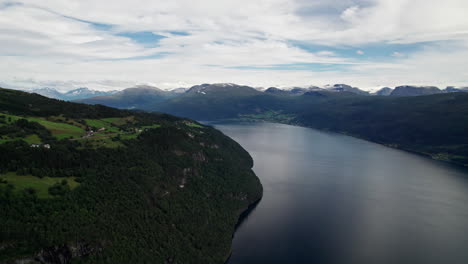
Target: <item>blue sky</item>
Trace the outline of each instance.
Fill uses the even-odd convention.
[[[347,83],[367,90],[404,84],[447,86],[445,85],[468,86],[468,18],[463,10],[468,10],[468,2],[460,0],[319,0],[315,1],[301,0],[216,1],[212,0],[191,1],[185,0],[165,1],[141,0],[137,3],[128,0],[102,1],[81,0],[77,1],[43,0],[0,1],[0,55],[4,62],[0,66],[0,84],[13,88],[53,87],[63,91],[84,86],[96,89],[121,89],[138,84],[149,84],[164,88],[185,87],[201,83],[227,82],[266,87],[273,86],[322,85],[338,83]]]

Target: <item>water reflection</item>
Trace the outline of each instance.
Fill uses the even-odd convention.
[[[421,263],[468,263],[468,171],[464,169],[354,138],[304,128],[275,124],[262,123],[258,124],[242,124],[216,125],[219,129],[239,142],[253,156],[255,163],[254,170],[260,178],[264,187],[264,196],[261,202],[237,230],[233,243],[233,253],[229,264],[252,263]]]

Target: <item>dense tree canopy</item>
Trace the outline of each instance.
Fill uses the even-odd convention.
[[[157,125],[127,139],[114,137],[120,144],[113,147],[87,145],[80,140],[60,139],[52,137],[50,131],[40,124],[22,119],[1,124],[0,129],[4,134],[5,129],[19,137],[31,134],[39,134],[42,141],[47,141],[51,148],[35,147],[23,140],[10,140],[0,145],[0,175],[11,175],[0,182],[0,262],[8,263],[21,259],[40,259],[49,263],[59,263],[60,257],[70,263],[222,263],[229,253],[233,230],[241,211],[261,197],[261,185],[251,169],[253,163],[248,153],[237,144],[213,128],[197,124],[192,121],[165,115],[137,113],[117,110],[101,106],[90,106],[63,102],[3,89],[0,92],[0,111],[11,115],[40,117],[61,116],[69,122],[89,118],[103,118],[133,116],[132,123],[120,124],[119,129]],[[34,187],[22,189],[13,179],[30,179],[44,180],[63,179],[48,187],[48,198],[40,197]],[[79,186],[72,189],[69,185],[72,181]]]

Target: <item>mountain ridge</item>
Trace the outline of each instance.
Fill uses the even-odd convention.
[[[88,98],[97,96],[114,94],[119,91],[106,91],[92,90],[88,88],[84,87],[79,88],[67,91],[68,92],[61,92],[53,88],[45,87],[46,88],[41,88],[30,90],[21,90],[30,93],[35,93],[49,98],[62,100],[69,101]]]

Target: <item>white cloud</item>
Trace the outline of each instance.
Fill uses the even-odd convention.
[[[391,54],[393,57],[402,57],[405,55],[403,53],[397,52],[396,51]]]
[[[313,84],[347,82],[353,85],[367,87],[405,83],[468,84],[465,70],[468,66],[467,42],[468,38],[468,17],[464,14],[468,7],[468,2],[464,0],[322,0],[315,1],[299,0],[220,1],[210,0],[191,1],[187,0],[162,1],[150,0],[129,1],[125,0],[69,0],[20,0],[15,6],[0,0],[0,54],[3,62],[0,66],[0,80],[8,86],[55,86],[63,88],[82,86],[103,89],[123,88],[136,83],[152,83],[164,87],[190,85],[205,82],[234,82],[260,86]],[[369,45],[384,46],[397,43],[417,44],[425,47],[410,53],[406,51],[382,54],[390,58],[368,61],[362,50],[352,51],[361,48]],[[321,63],[329,65],[347,65],[347,71],[332,68],[324,72],[297,70],[266,70],[267,65]],[[154,47],[147,47],[117,33],[148,31],[167,36]],[[155,54],[167,54],[159,58],[126,60],[122,59],[150,56]],[[113,25],[103,30],[85,21]],[[188,35],[173,34],[169,31],[187,32]],[[339,53],[340,49],[351,49],[350,53]],[[305,44],[300,48],[292,44],[297,42]]]

